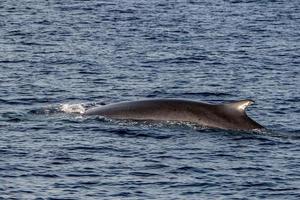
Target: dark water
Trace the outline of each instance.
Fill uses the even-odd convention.
[[[300,5],[298,0],[282,1],[235,0],[229,1],[168,1],[164,0],[90,1],[77,0],[63,1],[58,0],[38,1],[1,0],[0,8],[0,199],[223,199],[300,199],[300,22]],[[270,130],[262,133],[253,133],[203,129],[188,125],[133,123],[112,121],[107,119],[83,117],[68,113],[73,108],[78,110],[100,104],[145,98],[184,98],[214,103],[249,98],[257,102],[247,110],[249,115]]]

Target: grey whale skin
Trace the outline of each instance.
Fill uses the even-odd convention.
[[[215,105],[201,102],[179,99],[150,99],[148,100],[144,100],[124,102],[111,104],[98,107],[87,110],[83,115],[97,115],[113,119],[139,120],[164,121],[189,122],[197,124],[204,127],[237,130],[245,130],[264,129],[264,127],[247,116],[245,109],[255,101],[250,100],[244,100],[228,103]]]

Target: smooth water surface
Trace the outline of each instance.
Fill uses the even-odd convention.
[[[0,199],[290,199],[300,199],[300,5],[298,0],[283,1],[229,0],[204,1],[188,0],[171,1],[163,0],[124,0],[96,1],[72,0],[68,1],[52,0],[47,1],[31,0],[1,0],[0,5]],[[247,111],[250,116],[268,128],[267,132],[239,132],[205,129],[186,124],[158,124],[117,121],[95,117],[83,117],[78,113],[87,108],[107,103],[142,99],[146,98],[181,98],[216,103],[249,98],[257,101]]]

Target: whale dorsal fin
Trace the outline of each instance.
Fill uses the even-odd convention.
[[[242,100],[233,102],[231,103],[226,104],[224,105],[232,110],[235,110],[241,112],[241,113],[245,113],[245,109],[249,106],[254,103],[254,101],[249,99],[245,99],[247,100]]]

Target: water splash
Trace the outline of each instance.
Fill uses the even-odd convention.
[[[82,104],[63,104],[60,106],[60,110],[63,112],[68,113],[76,113],[81,114],[85,113],[86,109],[85,108]]]

